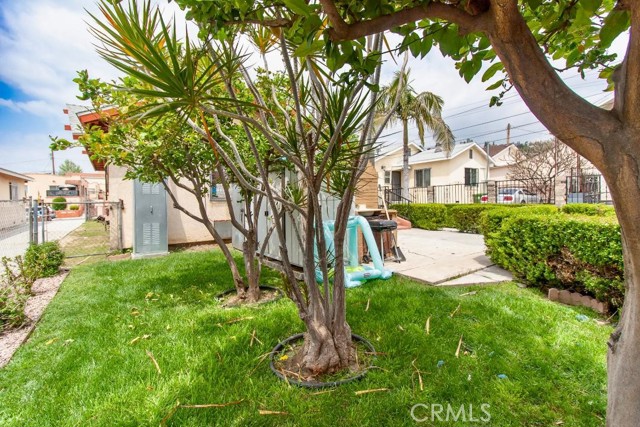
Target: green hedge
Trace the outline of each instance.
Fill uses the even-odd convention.
[[[479,219],[479,231],[485,235],[485,239],[487,239],[489,234],[498,230],[505,219],[517,215],[528,215],[532,214],[543,215],[552,215],[559,214],[560,210],[553,205],[527,205],[525,209],[520,209],[516,210],[504,207],[500,207],[482,212]]]
[[[568,204],[564,205],[561,209],[563,213],[569,214],[573,214],[593,216],[611,216],[615,215],[615,211],[613,207],[608,205],[600,204],[574,203],[576,204]]]
[[[493,262],[510,271],[517,277],[534,286],[541,287],[554,286],[592,295],[602,301],[607,301],[614,307],[622,305],[624,289],[623,280],[623,264],[620,228],[613,217],[525,214],[500,216],[497,211],[486,216],[489,225],[485,225],[485,230],[491,230],[485,236],[488,253]]]
[[[497,210],[504,212],[518,211],[542,213],[557,213],[558,209],[554,206],[549,205],[493,204],[407,204],[403,205],[392,205],[391,208],[397,210],[400,216],[409,220],[414,227],[430,230],[437,230],[444,227],[455,228],[462,232],[468,232],[477,233],[482,231],[483,223],[483,213]]]
[[[444,204],[399,204],[397,205],[392,205],[390,208],[398,211],[398,215],[410,221],[414,227],[430,230],[437,230],[448,226],[448,220],[447,209]]]

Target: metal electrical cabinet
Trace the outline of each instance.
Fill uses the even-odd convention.
[[[134,248],[133,257],[137,258],[149,256],[163,255],[168,253],[168,236],[166,192],[162,184],[156,183],[147,183],[136,180],[134,182],[134,225],[135,229],[134,238]]]

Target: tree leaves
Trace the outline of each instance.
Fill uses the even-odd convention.
[[[630,17],[628,11],[612,10],[607,16],[604,21],[604,24],[600,32],[600,46],[607,49],[620,34],[628,29],[630,25]]]

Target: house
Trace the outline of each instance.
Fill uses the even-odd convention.
[[[105,203],[109,206],[108,216],[112,226],[119,223],[120,233],[112,233],[112,248],[124,249],[133,248],[134,256],[141,256],[166,253],[168,245],[180,245],[211,242],[212,238],[204,225],[196,221],[174,207],[162,184],[152,184],[126,178],[127,168],[108,164],[92,158],[91,152],[86,151],[95,170],[104,176],[105,184],[103,195]],[[68,115],[70,124],[64,127],[72,132],[73,139],[78,140],[86,126],[100,126],[108,131],[108,125],[102,120],[103,116],[84,106],[68,104],[63,113]],[[231,230],[230,217],[225,199],[220,188],[211,189],[207,202],[208,218],[213,218],[214,226],[226,240],[231,238]],[[192,194],[170,182],[170,189],[176,196],[179,203],[189,211],[198,212],[197,202]],[[115,110],[110,112],[116,114]]]
[[[28,197],[27,193],[28,183],[33,181],[33,177],[1,168],[0,169],[0,200],[6,201],[7,200],[21,200],[26,197]]]
[[[28,207],[27,192],[28,183],[33,180],[30,176],[0,168],[0,231],[9,230],[14,230],[15,228],[25,226],[28,222],[28,218],[24,211]]]
[[[28,196],[45,204],[52,204],[55,199],[61,197],[65,198],[67,203],[67,208],[72,205],[77,205],[78,209],[74,211],[60,212],[56,213],[58,217],[67,217],[82,216],[87,208],[91,208],[93,212],[93,216],[105,215],[101,205],[95,203],[105,198],[105,182],[104,175],[99,173],[68,173],[64,176],[45,173],[29,173],[33,180],[28,189]]]
[[[473,142],[457,144],[449,155],[440,149],[435,147],[423,150],[415,144],[410,144],[411,154],[409,161],[409,194],[411,202],[424,203],[432,202],[453,203],[471,203],[483,190],[478,188],[479,184],[487,180],[490,167],[494,165],[493,161],[480,146]],[[402,201],[402,184],[403,154],[401,145],[388,149],[375,159],[375,165],[379,178],[378,182],[381,188],[385,188],[387,200],[392,203]]]
[[[488,144],[488,153],[493,161],[493,164],[490,168],[489,175],[489,179],[493,181],[502,181],[510,179],[511,169],[517,157],[519,150],[517,146],[513,144]]]

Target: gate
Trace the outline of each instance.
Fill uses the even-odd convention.
[[[68,259],[77,258],[82,259],[95,256],[103,256],[122,251],[122,215],[120,202],[96,201],[51,203],[42,203],[37,206],[38,213],[37,228],[38,242],[58,241]]]

